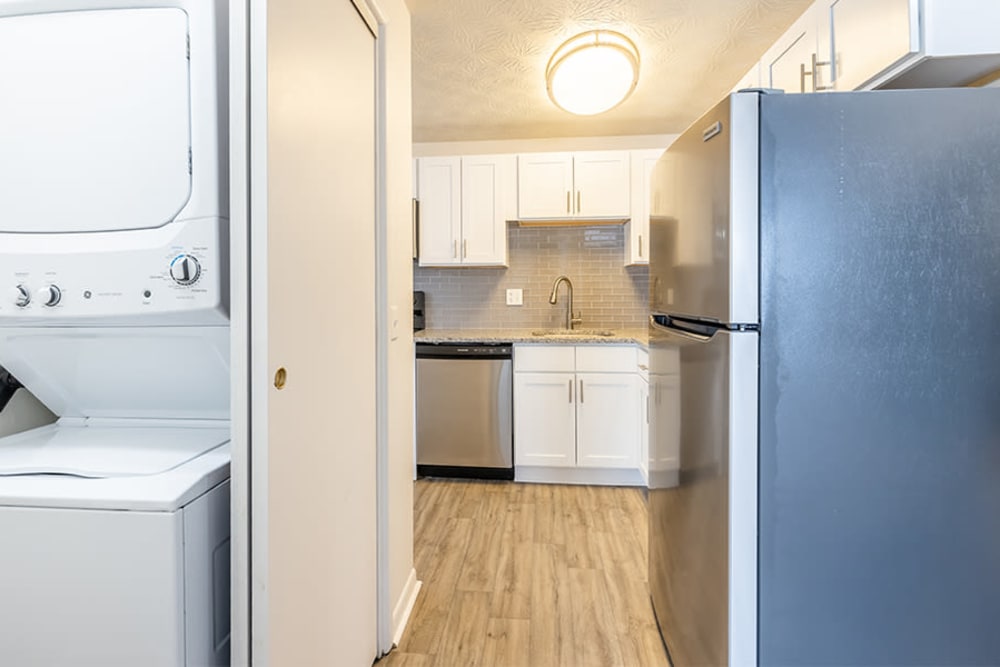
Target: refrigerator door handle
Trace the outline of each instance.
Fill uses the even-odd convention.
[[[707,342],[711,340],[716,329],[708,327],[697,327],[693,326],[687,327],[682,326],[679,322],[665,315],[660,315],[654,314],[649,316],[649,323],[652,328],[677,335],[687,339],[699,342]]]

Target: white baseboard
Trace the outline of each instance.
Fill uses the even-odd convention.
[[[394,631],[393,632],[393,646],[398,645],[410,616],[423,582],[418,580],[415,569],[412,569],[398,601],[394,608],[392,619]]]
[[[581,468],[568,467],[515,466],[515,481],[520,482],[595,485],[628,486],[645,486],[642,475],[638,469]]]

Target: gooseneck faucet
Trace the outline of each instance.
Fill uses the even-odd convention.
[[[549,303],[554,305],[557,303],[558,291],[560,284],[564,282],[567,286],[567,295],[566,328],[572,330],[575,325],[582,322],[578,312],[574,318],[573,311],[573,286],[571,281],[566,275],[560,275],[554,282],[549,299]]]

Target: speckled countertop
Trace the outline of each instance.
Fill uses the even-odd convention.
[[[512,343],[563,344],[638,344],[644,348],[648,347],[647,342],[648,332],[644,329],[593,329],[583,328],[571,334],[552,329],[464,329],[460,330],[430,329],[414,332],[415,343],[470,343],[474,342],[491,343],[508,342]],[[546,331],[545,335],[535,335],[539,331]],[[609,331],[613,335],[600,335]]]

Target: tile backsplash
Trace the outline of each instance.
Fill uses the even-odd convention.
[[[574,310],[583,314],[578,328],[641,328],[645,327],[648,299],[648,268],[644,266],[624,267],[625,226],[563,227],[524,227],[509,224],[509,268],[414,268],[414,288],[426,293],[426,327],[433,329],[560,328],[565,324],[567,288],[560,285],[558,303],[550,306],[548,299],[553,282],[560,275],[567,275],[574,285]],[[523,289],[523,306],[506,306],[506,291],[509,287]]]

